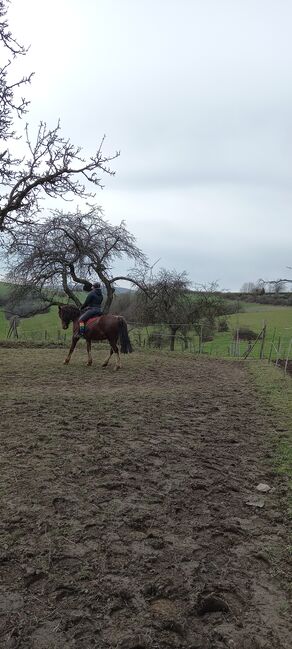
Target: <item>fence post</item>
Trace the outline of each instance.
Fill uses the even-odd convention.
[[[199,344],[199,354],[203,353],[202,352],[203,338],[203,325],[200,326]]]
[[[276,328],[274,328],[271,344],[269,355],[268,362],[270,363],[271,361],[272,351],[274,344],[275,337],[276,333]]]
[[[289,356],[291,348],[292,343],[292,339],[290,339],[288,348],[287,353],[287,355],[285,365],[285,374],[287,373],[287,369],[289,358]]]
[[[239,330],[237,327],[236,338],[235,355],[235,356],[239,356]]]
[[[249,348],[247,350],[243,355],[243,359],[246,359],[249,355],[255,346],[256,344],[259,340],[263,332],[263,329],[258,335],[252,346]]]
[[[275,365],[277,366],[278,364],[279,359],[280,355],[281,343],[281,336],[279,336],[278,343],[278,345],[277,352]]]
[[[260,350],[260,359],[264,358],[263,357],[264,347],[266,335],[266,322],[263,327],[262,334],[262,340]]]

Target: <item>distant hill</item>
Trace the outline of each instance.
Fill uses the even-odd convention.
[[[253,293],[229,292],[227,293],[219,293],[224,297],[229,300],[238,301],[245,303],[253,303],[265,305],[282,306],[292,306],[292,292],[278,293],[267,293],[261,294]]]
[[[116,293],[124,293],[133,292],[134,290],[135,289],[121,287],[117,286],[115,288]]]
[[[0,281],[0,298],[3,297],[7,297],[9,293],[9,291],[13,289],[14,288],[13,284],[2,281]],[[123,293],[132,292],[133,290],[134,289],[117,286],[115,288],[116,293]],[[79,290],[80,291],[75,291],[79,294],[82,294],[83,292]]]

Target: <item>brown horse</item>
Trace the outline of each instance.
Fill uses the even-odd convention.
[[[116,370],[120,369],[121,365],[120,354],[117,342],[119,341],[121,353],[132,353],[132,348],[128,333],[127,324],[123,316],[107,315],[95,316],[87,321],[84,336],[87,343],[88,360],[87,365],[92,365],[91,346],[91,341],[97,341],[108,340],[110,345],[110,355],[101,366],[106,368],[113,353],[117,354]],[[70,322],[73,322],[73,335],[70,350],[63,364],[68,364],[72,354],[78,341],[79,323],[79,318],[81,314],[80,310],[75,305],[64,305],[59,307],[59,316],[62,322],[63,329],[67,329]]]

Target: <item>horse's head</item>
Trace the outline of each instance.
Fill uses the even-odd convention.
[[[63,306],[59,306],[58,310],[59,312],[59,316],[61,320],[63,329],[67,329],[69,325],[70,322],[75,320],[79,317],[80,313],[79,309],[76,307],[72,305],[61,305]]]

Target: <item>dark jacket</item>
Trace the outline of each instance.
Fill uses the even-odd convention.
[[[82,306],[82,310],[92,308],[100,307],[101,304],[103,300],[103,296],[102,292],[100,288],[95,288],[89,292]]]

